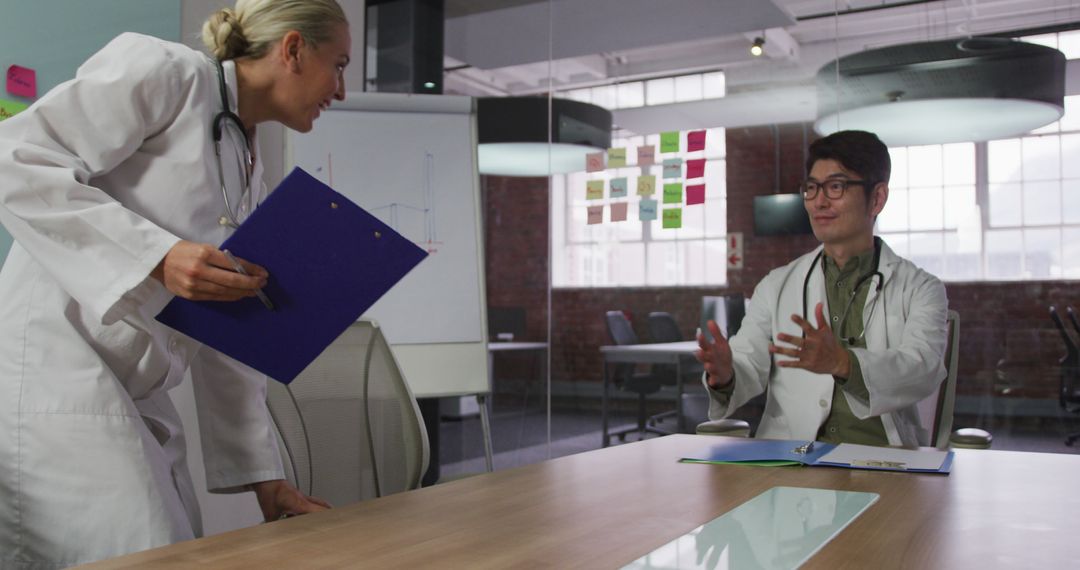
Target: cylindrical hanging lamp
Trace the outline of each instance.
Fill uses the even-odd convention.
[[[477,105],[479,171],[483,174],[511,176],[542,176],[585,170],[586,154],[605,150],[611,145],[612,113],[604,108],[583,102],[561,99],[552,99],[549,113],[548,97],[540,96],[478,98]]]
[[[1065,57],[1059,50],[1003,38],[969,38],[889,46],[845,56],[822,67],[817,74],[818,116],[814,129],[822,135],[852,129],[872,131],[890,146],[900,146],[988,140],[1015,136],[1058,120],[1064,112]]]

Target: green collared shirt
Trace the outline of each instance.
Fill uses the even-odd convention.
[[[842,346],[846,346],[851,363],[849,376],[845,379],[835,377],[831,411],[818,434],[818,440],[833,443],[842,442],[883,446],[888,445],[888,439],[880,416],[861,420],[854,415],[845,397],[844,392],[864,401],[868,400],[869,396],[859,363],[850,347],[866,348],[863,332],[863,311],[868,293],[873,286],[874,280],[865,280],[856,292],[854,288],[861,277],[872,272],[874,251],[871,249],[851,259],[841,268],[830,258],[823,255],[822,261],[825,271],[826,296],[830,315],[830,325]]]

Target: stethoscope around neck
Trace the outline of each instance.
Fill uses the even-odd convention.
[[[239,117],[230,110],[223,66],[220,60],[215,60],[218,76],[222,110],[213,117],[212,124],[212,136],[222,196],[225,206],[225,214],[219,220],[220,225],[235,228],[239,227],[240,223],[239,217],[240,211],[234,208],[230,201],[226,184],[221,154],[221,142],[226,128],[231,124],[237,129],[243,140],[243,147],[241,151],[241,167],[244,186],[240,198],[242,202],[245,198],[250,200],[252,170],[254,163],[253,156],[250,149],[250,141],[245,126]]]
[[[858,291],[864,284],[872,281],[874,277],[878,279],[875,292],[880,293],[883,286],[884,276],[879,270],[879,266],[882,240],[875,235],[874,240],[874,252],[871,271],[864,274],[857,280],[839,320],[834,330],[842,330],[851,307],[857,297]],[[808,286],[815,267],[819,262],[824,273],[824,265],[821,261],[824,250],[823,248],[814,258],[804,280],[802,295],[802,318],[809,323],[807,298],[808,292]],[[865,337],[866,330],[863,326],[863,330],[858,337],[841,337],[849,346],[855,344],[859,338]]]

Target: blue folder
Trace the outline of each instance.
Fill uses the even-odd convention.
[[[192,301],[176,297],[155,317],[161,322],[287,385],[351,324],[428,255],[426,251],[301,169],[296,167],[221,247],[238,257],[263,266],[270,274],[264,291],[275,307],[271,312],[255,297],[232,302]]]
[[[684,457],[680,461],[691,463],[734,464],[764,466],[783,466],[796,465],[838,467],[857,469],[947,474],[951,471],[954,455],[952,451],[946,452],[939,467],[931,469],[908,467],[903,463],[894,463],[886,461],[869,461],[861,463],[839,463],[824,460],[824,456],[837,448],[837,444],[815,442],[807,452],[800,452],[808,442],[807,440],[776,440],[745,438],[725,438],[718,438],[692,457]],[[897,453],[917,454],[926,452],[915,450],[896,450]],[[846,444],[838,444],[849,449],[859,449],[862,447]]]

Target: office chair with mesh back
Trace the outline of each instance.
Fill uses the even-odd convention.
[[[652,369],[653,374],[657,376],[663,386],[676,386],[678,382],[689,383],[699,387],[703,368],[702,364],[691,356],[680,359],[681,378],[676,379],[677,367],[672,364],[653,364]],[[651,312],[648,316],[648,325],[651,342],[658,343],[679,342],[685,340],[674,317],[669,312]],[[704,400],[704,394],[699,390],[684,391],[684,414],[689,410],[699,409],[703,406],[698,404],[697,400]],[[676,416],[676,410],[671,410],[650,417],[649,422],[653,424],[657,423],[668,417]],[[707,402],[703,405],[707,409]]]
[[[612,378],[619,389],[638,394],[638,408],[636,418],[636,426],[625,428],[610,432],[610,435],[618,436],[621,442],[627,433],[637,431],[641,440],[647,432],[665,435],[672,433],[649,424],[646,414],[646,396],[658,392],[661,387],[660,381],[652,372],[644,373],[635,371],[636,365],[631,363],[621,363],[615,365]],[[627,345],[640,344],[630,322],[622,311],[607,311],[605,315],[606,325],[612,342],[617,345]]]
[[[428,441],[417,403],[380,328],[374,321],[361,321],[353,324],[288,386],[269,381],[268,406],[276,427],[287,479],[304,493],[322,498],[338,506],[418,488],[428,462]]]
[[[1052,321],[1062,337],[1067,353],[1058,360],[1060,377],[1059,382],[1059,406],[1066,412],[1072,414],[1080,414],[1080,350],[1064,324],[1055,307],[1051,306],[1049,310]],[[1071,446],[1080,437],[1080,433],[1071,433],[1066,435],[1065,444]]]

